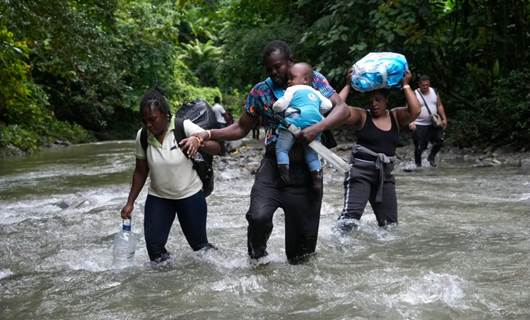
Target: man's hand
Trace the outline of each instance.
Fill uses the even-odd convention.
[[[208,141],[210,137],[210,133],[209,135],[208,131],[199,131],[201,132],[194,133],[191,135],[197,137],[201,139],[201,141]]]
[[[416,129],[416,125],[414,121],[409,124],[409,129],[413,131],[417,130]]]
[[[308,143],[312,141],[323,131],[319,128],[318,124],[316,124],[302,130],[299,134],[297,138],[305,140]]]

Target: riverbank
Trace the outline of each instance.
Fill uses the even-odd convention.
[[[530,171],[530,151],[515,151],[508,148],[496,148],[488,147],[483,149],[475,147],[473,148],[460,148],[452,146],[444,146],[437,157],[437,163],[439,167],[448,167],[461,166],[473,168],[482,167],[520,167]],[[257,168],[263,152],[263,139],[255,140],[249,135],[243,139],[236,142],[235,147],[231,149],[231,153],[219,159],[228,166],[234,165],[238,167],[246,167],[250,172],[254,172]],[[414,151],[414,147],[411,140],[406,138],[402,141],[404,145],[397,148],[396,153],[397,159],[396,164],[396,168],[400,170],[413,165]],[[339,144],[332,150],[345,160],[348,160],[351,149],[352,141],[346,141],[344,135],[338,134],[336,136]],[[429,150],[426,150],[423,156],[425,160]],[[264,137],[263,130],[259,136]],[[428,162],[424,165],[428,166]]]
[[[491,167],[500,166],[521,167],[530,171],[530,151],[516,151],[509,148],[499,148],[495,149],[492,147],[480,148],[476,147],[470,148],[460,148],[453,146],[444,146],[437,157],[438,166],[452,166],[455,162],[460,163],[464,163],[472,167]],[[248,136],[235,142],[231,142],[230,153],[220,158],[222,163],[229,167],[232,165],[239,167],[248,167],[249,172],[254,172],[257,168],[263,152],[263,138],[259,140],[252,138],[250,134]],[[397,158],[397,169],[412,164],[414,149],[411,139],[405,136],[402,142],[404,145],[397,148],[396,154]],[[349,159],[349,154],[352,142],[341,132],[335,134],[338,141],[338,146],[332,149],[335,152],[345,160]],[[14,147],[0,148],[0,159],[9,159],[26,157],[30,154]],[[54,148],[63,148],[73,145],[67,141],[58,140],[43,147],[47,149]],[[264,133],[262,129],[259,137],[264,137]],[[428,150],[424,153],[424,157],[428,154]]]

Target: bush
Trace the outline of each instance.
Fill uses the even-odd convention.
[[[524,147],[530,145],[530,95],[530,69],[514,71],[495,81],[492,91],[490,96],[480,98],[474,103],[469,106],[458,106],[453,127],[450,132],[452,142],[460,146],[469,146],[477,144],[487,145],[491,144],[496,145],[508,144],[517,147]]]
[[[90,140],[88,133],[81,127],[57,120],[52,111],[48,109],[49,104],[47,95],[40,86],[36,85],[29,76],[30,67],[27,63],[29,49],[24,41],[15,41],[12,33],[3,26],[0,30],[0,41],[2,45],[0,53],[0,94],[0,147],[11,145],[25,151],[32,151],[38,149],[41,144],[66,137],[73,142],[82,142]]]

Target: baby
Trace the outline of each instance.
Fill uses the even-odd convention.
[[[332,105],[331,101],[323,96],[320,92],[311,87],[313,76],[312,67],[306,63],[296,63],[290,67],[289,74],[288,87],[285,92],[283,97],[276,101],[273,105],[273,111],[283,116],[287,124],[291,124],[301,129],[308,127],[319,122],[323,119],[322,113],[325,113],[331,109]],[[289,152],[295,141],[295,137],[289,132],[285,126],[281,125],[278,129],[278,137],[276,143],[276,156],[280,177],[284,183],[289,184]],[[318,192],[321,188],[321,181],[322,177],[320,160],[318,154],[308,146],[304,147],[304,158],[309,168],[312,178],[312,187]],[[321,140],[319,135],[316,140]]]

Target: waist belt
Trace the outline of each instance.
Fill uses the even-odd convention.
[[[383,187],[385,168],[386,165],[393,164],[396,159],[396,156],[388,156],[383,153],[377,153],[368,148],[358,144],[354,144],[352,147],[352,163],[354,166],[365,167],[373,168],[379,171],[379,182],[375,200],[378,203],[382,202]],[[356,158],[355,159],[355,155],[359,153],[366,154],[370,156],[375,157],[374,161],[365,160]]]

